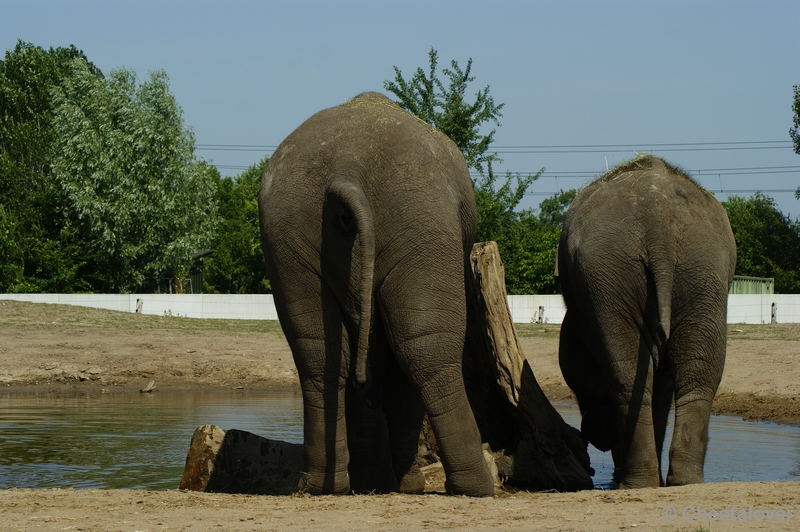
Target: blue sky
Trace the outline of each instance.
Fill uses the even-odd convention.
[[[219,166],[223,175],[233,175],[270,152],[296,127],[315,112],[368,90],[382,91],[383,80],[392,78],[395,65],[409,78],[417,67],[427,67],[427,50],[437,48],[441,66],[473,59],[471,94],[488,84],[497,103],[506,103],[494,145],[505,161],[495,168],[531,174],[544,166],[546,173],[531,188],[523,206],[534,206],[556,190],[579,186],[640,150],[657,154],[684,168],[710,190],[739,190],[744,197],[759,189],[774,197],[783,212],[800,217],[800,202],[790,193],[800,185],[800,156],[793,153],[787,132],[792,125],[792,86],[800,83],[800,59],[797,48],[800,8],[799,1],[543,1],[539,2],[483,1],[294,1],[290,2],[82,1],[58,2],[0,0],[0,43],[5,51],[13,48],[18,37],[44,47],[76,45],[104,72],[123,66],[134,69],[141,80],[152,70],[164,69],[198,143],[198,154]],[[257,145],[254,151],[209,150],[207,145]],[[509,146],[538,146],[511,150]]]

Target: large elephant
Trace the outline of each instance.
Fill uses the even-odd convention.
[[[623,488],[664,485],[660,461],[669,411],[674,398],[675,419],[666,485],[679,485],[702,482],[711,406],[722,375],[725,360],[727,297],[736,262],[735,240],[722,204],[677,168],[654,156],[641,155],[613,169],[581,191],[567,211],[558,251],[557,270],[567,310],[560,333],[559,362],[566,382],[575,393],[582,415],[582,430],[589,441],[604,452],[611,449],[615,466],[614,479]]]
[[[449,138],[405,111],[379,93],[364,93],[342,104],[313,115],[285,139],[272,156],[263,175],[259,197],[262,245],[280,321],[297,366],[304,400],[304,440],[305,474],[302,488],[313,494],[371,490],[421,492],[425,481],[415,464],[421,425],[426,411],[436,437],[450,493],[477,496],[492,496],[495,485],[483,458],[480,437],[464,388],[461,359],[466,330],[465,271],[477,224],[472,183],[463,156]]]

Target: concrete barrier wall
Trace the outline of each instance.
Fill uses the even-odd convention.
[[[243,295],[219,294],[132,294],[128,295],[106,294],[0,294],[0,299],[91,307],[126,312],[135,312],[138,300],[142,301],[142,314],[167,315],[195,318],[278,320],[272,295],[255,294]],[[753,324],[770,323],[773,302],[776,307],[777,323],[800,323],[800,295],[777,294],[771,295],[742,295],[728,295],[728,323],[742,323]],[[543,323],[558,324],[562,322],[566,310],[561,295],[508,295],[509,308],[515,323],[531,323],[539,320],[541,307]]]
[[[158,315],[169,315],[179,317],[231,319],[278,320],[272,295],[258,294],[235,295],[225,294],[87,294],[0,294],[0,299],[82,306],[127,312],[136,312],[137,301],[141,300],[143,314]]]

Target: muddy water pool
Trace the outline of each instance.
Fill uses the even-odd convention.
[[[56,488],[175,489],[179,483],[192,433],[201,424],[215,424],[224,429],[237,428],[274,439],[302,443],[302,400],[300,395],[288,392],[263,392],[238,390],[227,392],[155,392],[151,394],[127,393],[0,393],[0,487]],[[712,416],[709,447],[705,468],[706,482],[778,480],[800,480],[800,427],[764,422],[748,422],[730,416]],[[594,481],[599,488],[610,487],[613,464],[610,453],[602,453],[589,446],[592,465],[596,471]],[[556,407],[568,423],[579,427],[579,413],[572,403],[555,403]]]

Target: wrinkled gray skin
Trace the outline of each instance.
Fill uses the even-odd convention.
[[[365,93],[341,105],[315,114],[284,140],[270,160],[263,176],[259,198],[262,244],[279,317],[299,373],[304,401],[304,440],[306,471],[301,487],[312,494],[375,491],[421,492],[425,481],[415,463],[422,420],[426,411],[438,442],[450,493],[483,496],[493,495],[493,481],[483,459],[480,437],[462,382],[461,360],[466,328],[465,270],[475,235],[476,214],[472,184],[463,157],[451,140],[377,93]]]
[[[567,312],[561,329],[559,359],[564,378],[577,397],[582,415],[582,432],[600,450],[612,450],[615,467],[614,478],[623,489],[664,485],[660,461],[668,414],[674,397],[676,414],[665,485],[679,485],[702,482],[711,406],[722,375],[725,360],[727,295],[736,264],[735,243],[726,213],[718,201],[677,169],[652,156],[640,156],[611,171],[581,191],[568,210],[559,246],[557,267]]]

